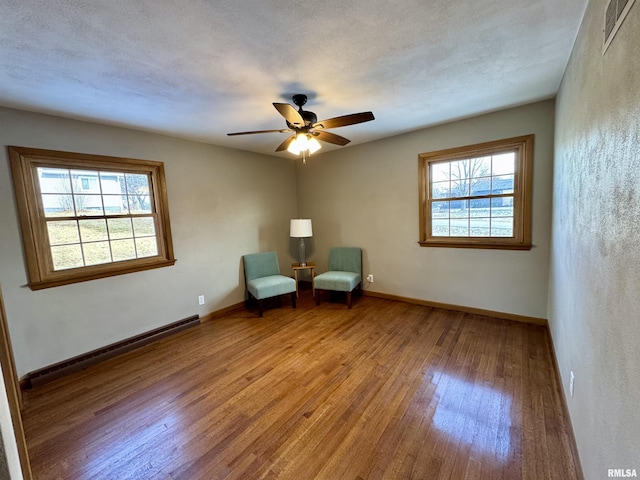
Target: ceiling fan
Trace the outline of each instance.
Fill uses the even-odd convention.
[[[335,117],[324,120],[318,121],[315,113],[301,109],[307,103],[307,96],[303,94],[297,94],[292,97],[293,103],[297,106],[298,110],[288,103],[272,103],[286,121],[288,129],[281,129],[228,133],[229,136],[269,133],[293,133],[276,148],[276,152],[287,150],[297,155],[302,153],[304,161],[306,152],[312,153],[321,148],[318,140],[337,145],[343,146],[351,142],[347,138],[325,131],[328,129],[346,126],[374,120],[373,112],[364,112]]]

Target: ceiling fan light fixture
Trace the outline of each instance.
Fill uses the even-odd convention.
[[[295,155],[298,155],[303,152],[307,152],[307,151],[311,154],[319,150],[321,146],[319,142],[308,134],[300,133],[295,138],[290,144],[286,150]]]
[[[310,154],[312,154],[319,150],[321,148],[321,144],[314,138],[312,137],[308,139],[308,149]]]
[[[294,139],[289,145],[287,148],[287,151],[295,155],[299,155],[301,151],[301,150],[298,144],[297,139]]]

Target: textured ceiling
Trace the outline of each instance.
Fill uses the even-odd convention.
[[[271,154],[287,134],[279,133],[227,138],[227,132],[285,128],[285,122],[270,103],[289,102],[293,93],[306,93],[310,99],[305,109],[314,111],[320,119],[369,110],[376,115],[376,121],[331,130],[357,144],[469,116],[553,97],[557,90],[588,0],[325,0],[321,2],[273,0],[0,0],[0,105],[172,135],[240,149]],[[324,151],[342,147],[326,145]]]

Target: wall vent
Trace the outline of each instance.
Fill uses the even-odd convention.
[[[629,11],[635,2],[635,0],[610,0],[605,11],[604,32],[604,43],[603,54],[605,53],[612,41],[624,20]]]

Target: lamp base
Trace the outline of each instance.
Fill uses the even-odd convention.
[[[305,242],[303,237],[301,237],[299,241],[299,265],[301,266],[305,266],[307,265],[305,251]]]

